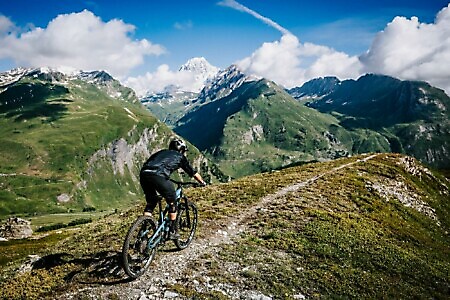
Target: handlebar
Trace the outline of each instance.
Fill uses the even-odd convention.
[[[179,186],[186,186],[190,185],[194,187],[197,187],[204,186],[196,182],[185,182],[177,181],[172,179],[168,179],[172,182],[178,185]]]

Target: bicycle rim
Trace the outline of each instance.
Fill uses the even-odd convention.
[[[177,229],[178,234],[180,235],[179,239],[173,241],[179,250],[186,248],[190,244],[194,237],[197,225],[198,219],[198,215],[196,206],[192,203],[188,201],[187,207],[185,203],[180,204],[179,210],[177,216],[175,225]]]
[[[156,251],[156,246],[152,249],[148,249],[147,245],[150,238],[155,234],[156,228],[155,224],[151,218],[146,216],[140,216],[133,224],[127,233],[122,250],[123,265],[125,273],[132,278],[136,278],[142,275],[149,266],[155,255]]]

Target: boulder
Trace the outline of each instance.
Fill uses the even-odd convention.
[[[18,239],[27,238],[31,236],[33,232],[31,228],[31,222],[20,218],[14,217],[12,217],[8,219],[4,222],[6,223],[0,226],[0,237],[2,237],[6,239]]]

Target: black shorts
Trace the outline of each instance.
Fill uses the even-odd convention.
[[[175,187],[171,181],[164,177],[147,172],[140,172],[140,183],[145,195],[147,204],[146,211],[153,211],[157,204],[159,200],[158,193],[165,198],[168,203],[171,203],[175,201],[176,197]]]

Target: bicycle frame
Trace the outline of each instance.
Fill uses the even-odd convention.
[[[155,232],[152,237],[148,242],[147,247],[147,249],[151,249],[155,248],[158,244],[162,242],[163,236],[165,232],[169,229],[167,225],[169,220],[168,216],[164,217],[165,216],[167,211],[168,211],[168,204],[163,211],[162,207],[162,202],[161,204],[162,199],[161,198],[158,202],[159,209],[158,226]]]
[[[169,208],[167,203],[163,211],[162,206],[162,199],[158,200],[159,213],[158,222],[158,226],[155,233],[152,237],[147,244],[147,249],[152,249],[156,247],[160,243],[165,240],[165,235],[170,230],[168,225],[170,221],[167,213]],[[182,188],[183,184],[193,184],[191,183],[184,183],[171,180],[173,182],[177,184],[175,205],[178,207],[181,199],[185,199],[186,207],[189,200],[183,195],[183,190]],[[190,222],[189,211],[186,211],[187,216],[188,226],[190,226]]]

